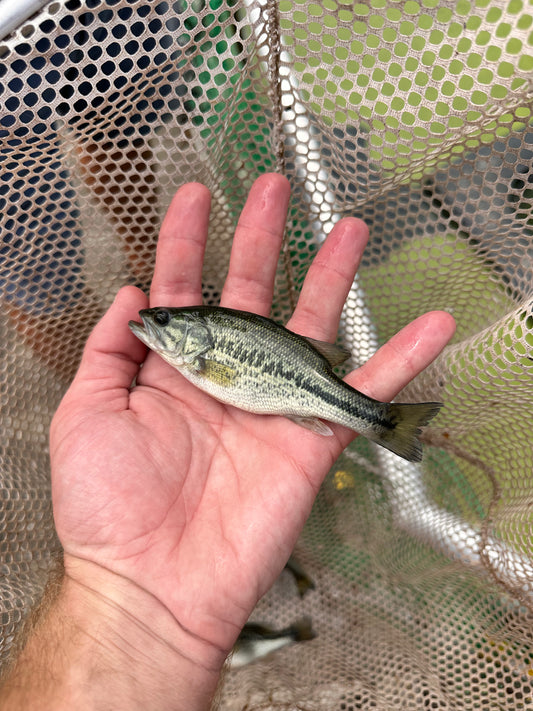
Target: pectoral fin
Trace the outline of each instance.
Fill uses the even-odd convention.
[[[229,366],[223,364],[213,360],[203,359],[202,367],[200,371],[199,371],[202,376],[210,380],[219,386],[228,387],[234,382],[237,376],[237,371]]]
[[[287,416],[287,418],[299,425],[308,429],[318,434],[325,436],[332,436],[333,432],[327,424],[320,420],[316,418],[309,418],[294,416]]]

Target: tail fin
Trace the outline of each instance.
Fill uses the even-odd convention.
[[[294,555],[291,555],[286,564],[285,568],[291,572],[295,580],[299,595],[303,598],[307,591],[315,589],[315,585],[313,581],[302,567]]]
[[[421,461],[423,453],[419,437],[421,430],[441,409],[443,403],[431,402],[425,403],[392,403],[387,406],[385,416],[390,424],[390,428],[383,428],[374,441],[409,461],[417,462]]]
[[[316,635],[312,627],[312,621],[310,617],[305,617],[293,623],[288,629],[293,640],[297,642],[305,641],[314,639]]]

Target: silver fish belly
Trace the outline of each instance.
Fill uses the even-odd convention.
[[[190,381],[220,401],[257,414],[283,415],[321,434],[332,434],[324,420],[344,425],[411,461],[420,461],[423,449],[418,438],[421,429],[440,409],[441,403],[393,404],[380,402],[364,395],[341,380],[332,370],[332,365],[342,361],[347,354],[337,347],[300,336],[269,319],[251,313],[218,307],[199,306],[186,308],[154,308],[141,311],[142,325],[131,321],[130,328],[144,343],[177,369]]]
[[[312,628],[311,618],[302,618],[290,626],[280,630],[275,630],[267,626],[255,623],[247,623],[242,630],[229,657],[229,666],[234,669],[239,668],[271,654],[279,649],[294,643],[313,640],[316,636]]]

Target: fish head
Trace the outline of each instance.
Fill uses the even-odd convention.
[[[144,344],[157,353],[168,362],[175,366],[179,366],[192,361],[196,357],[205,351],[211,343],[208,330],[203,322],[185,309],[160,307],[142,309],[139,313],[142,323],[130,321],[129,326],[132,331]]]

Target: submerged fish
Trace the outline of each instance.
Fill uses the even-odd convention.
[[[315,639],[310,618],[303,618],[286,628],[279,630],[275,630],[266,626],[254,623],[247,623],[242,630],[230,656],[230,668],[238,668],[244,666],[266,656],[271,653],[293,643]]]
[[[333,431],[322,420],[338,423],[355,431],[410,461],[421,461],[422,447],[418,437],[420,430],[440,409],[441,403],[394,404],[380,402],[364,395],[341,380],[331,369],[350,357],[348,352],[334,345],[298,335],[271,320],[255,314],[219,307],[197,306],[184,308],[157,307],[140,311],[141,324],[130,320],[129,325],[134,334],[196,386],[223,402],[253,413],[282,415],[320,434],[331,435]]]
[[[289,558],[286,564],[285,569],[289,571],[293,575],[299,595],[303,598],[307,591],[315,589],[315,585],[313,581],[302,567],[293,554]]]

